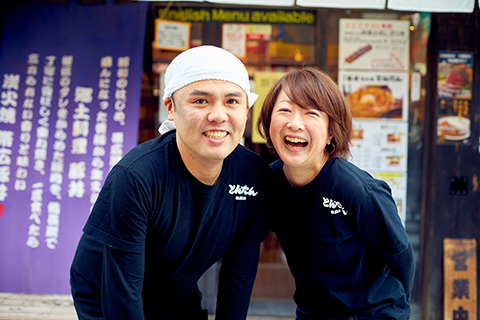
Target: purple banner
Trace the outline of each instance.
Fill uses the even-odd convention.
[[[0,50],[0,264],[0,292],[48,294],[66,294],[70,293],[69,270],[79,238],[92,206],[111,167],[127,152],[137,144],[147,4],[117,5],[108,0],[106,5],[42,4],[35,0],[33,4],[16,5],[7,9]]]

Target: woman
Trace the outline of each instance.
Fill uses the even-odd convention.
[[[272,229],[276,234],[284,251],[296,285],[294,299],[297,305],[297,320],[326,319],[408,319],[410,315],[409,298],[413,282],[414,270],[414,254],[406,232],[399,217],[389,186],[346,160],[350,153],[349,149],[352,126],[351,112],[339,88],[327,75],[313,68],[306,68],[286,75],[275,84],[264,101],[258,125],[273,153],[281,158],[270,165],[279,181],[276,192],[279,202],[272,218]]]

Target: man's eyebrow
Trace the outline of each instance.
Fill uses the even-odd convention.
[[[243,96],[242,92],[238,91],[234,91],[234,92],[229,93],[224,96],[228,97],[243,97]]]
[[[189,93],[190,96],[193,95],[212,96],[211,95],[209,92],[197,89],[194,90]]]
[[[198,89],[195,89],[189,93],[189,96],[193,96],[197,95],[202,96],[214,96],[210,92]],[[243,97],[243,95],[241,91],[233,91],[226,94],[225,93],[225,97]]]

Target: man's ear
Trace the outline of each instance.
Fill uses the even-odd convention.
[[[167,98],[165,99],[164,100],[164,105],[165,105],[168,117],[167,116],[168,120],[174,120],[173,117],[173,112],[174,107],[172,98]]]

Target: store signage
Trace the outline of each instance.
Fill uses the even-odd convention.
[[[444,238],[444,320],[477,320],[477,245],[475,239],[460,239]]]
[[[299,10],[260,10],[236,9],[196,8],[171,9],[161,8],[158,11],[158,16],[168,20],[195,22],[220,22],[243,23],[255,23],[278,24],[300,24],[315,25],[315,14],[313,11]]]
[[[86,220],[110,169],[121,157],[138,143],[138,126],[143,64],[144,37],[148,4],[122,5],[109,4],[93,6],[46,4],[35,1],[33,3],[9,7],[4,24],[0,54],[0,233],[2,239],[0,243],[0,292],[46,294],[70,294],[69,269]]]

